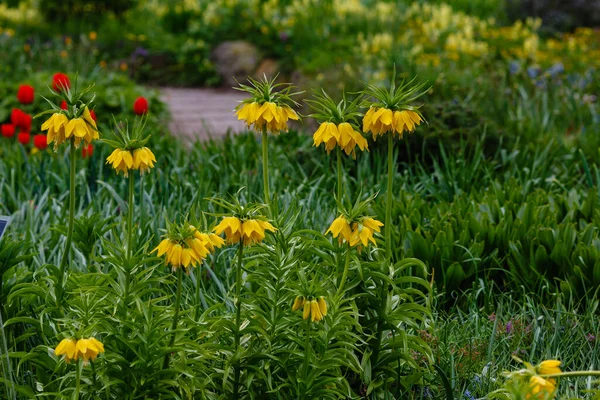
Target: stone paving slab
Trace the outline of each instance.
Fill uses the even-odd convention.
[[[170,128],[173,134],[177,135],[190,142],[212,138],[219,138],[225,136],[229,130],[234,133],[245,131],[245,126],[242,121],[238,121],[233,111],[240,101],[245,97],[243,93],[230,89],[207,89],[173,88],[166,87],[160,89],[160,97],[169,107],[172,118]]]

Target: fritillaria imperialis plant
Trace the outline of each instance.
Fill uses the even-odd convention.
[[[291,108],[299,105],[291,97],[301,92],[292,92],[293,88],[292,84],[275,83],[277,77],[270,80],[265,76],[259,81],[248,78],[250,85],[240,84],[236,89],[247,93],[250,97],[242,101],[236,109],[237,120],[243,120],[247,125],[262,133],[262,156],[263,178],[264,200],[265,204],[269,204],[271,200],[269,192],[268,151],[268,132],[277,135],[281,132],[288,132],[288,120],[300,120],[299,115]]]

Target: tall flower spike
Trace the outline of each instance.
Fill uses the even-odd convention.
[[[315,113],[310,116],[322,122],[313,136],[313,146],[317,147],[324,143],[326,151],[329,153],[338,145],[346,154],[356,158],[356,149],[357,147],[362,151],[368,150],[368,142],[357,129],[360,113],[361,97],[359,96],[351,102],[347,101],[345,93],[339,103],[335,103],[331,97],[323,90],[320,92],[315,92],[313,100],[306,100]]]
[[[236,109],[235,113],[239,120],[243,120],[249,127],[253,126],[258,131],[267,131],[274,134],[278,134],[283,131],[288,132],[288,120],[299,120],[299,116],[291,107],[299,105],[292,100],[292,96],[300,93],[292,93],[293,88],[291,84],[275,83],[275,78],[270,80],[265,77],[259,81],[248,78],[250,85],[241,84],[234,89],[248,93],[250,97],[242,102]]]
[[[84,96],[91,90],[93,85],[81,91],[76,90],[72,91],[67,77],[61,74],[60,80],[54,82],[54,93],[61,97],[65,107],[58,106],[53,102],[46,99],[50,105],[51,109],[42,113],[37,115],[36,118],[45,114],[52,114],[42,125],[41,130],[48,131],[48,144],[53,143],[55,152],[59,146],[68,139],[73,139],[74,144],[78,149],[82,142],[85,146],[89,146],[93,140],[99,139],[99,133],[97,125],[95,121],[92,117],[89,108],[93,100],[88,101],[84,101]],[[73,86],[77,87],[77,83]]]
[[[350,225],[345,216],[341,215],[334,220],[329,228],[325,234],[332,233],[333,237],[338,238],[340,245],[344,240],[350,242],[352,239],[352,230]]]
[[[174,271],[179,268],[183,268],[189,273],[191,269],[201,263],[216,247],[220,247],[221,243],[213,238],[210,234],[201,233],[195,226],[185,223],[181,226],[174,224],[168,224],[168,231],[164,238],[152,252],[157,252],[158,257],[165,256],[165,264],[170,265]]]
[[[425,120],[419,110],[420,106],[414,104],[417,100],[427,92],[428,88],[425,83],[417,84],[414,79],[406,83],[402,82],[397,88],[395,84],[395,74],[393,75],[391,87],[388,89],[370,85],[365,89],[364,94],[374,99],[375,101],[364,116],[363,121],[363,132],[372,134],[374,140],[386,133],[398,136],[401,140],[404,132],[413,132],[418,125]]]
[[[127,125],[115,123],[115,138],[110,140],[103,140],[116,149],[106,158],[106,163],[111,165],[117,173],[122,172],[126,178],[130,170],[139,170],[142,174],[153,168],[156,161],[156,157],[150,149],[145,146],[150,139],[149,135],[144,138],[142,138],[147,117],[143,117],[140,121],[136,120],[134,124],[131,133]]]

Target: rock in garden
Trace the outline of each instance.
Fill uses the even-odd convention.
[[[230,41],[222,43],[213,50],[213,57],[218,74],[220,75],[225,86],[237,86],[236,78],[238,82],[245,82],[248,76],[252,76],[259,61],[259,56],[258,49],[253,45],[244,41]]]

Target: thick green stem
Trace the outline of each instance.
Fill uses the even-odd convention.
[[[129,178],[128,201],[127,229],[128,236],[127,245],[127,252],[128,260],[130,261],[132,257],[133,253],[133,222],[134,200],[134,190],[135,192],[134,183],[134,176],[133,171],[130,171]]]
[[[139,221],[138,223],[140,228],[144,227],[145,218],[144,211],[145,213],[145,209],[144,202],[145,204],[144,195],[144,175],[140,174],[139,184],[140,188],[139,201],[140,199],[139,210]]]
[[[76,386],[75,391],[74,400],[78,400],[81,389],[81,375],[82,361],[77,362],[76,375]]]
[[[541,377],[546,378],[556,378],[573,377],[594,376],[600,376],[600,371],[571,371],[567,372],[563,372],[556,374],[552,374],[540,375]]]
[[[341,149],[338,145],[336,148],[337,156],[337,201],[341,203],[342,203],[342,195],[343,193],[342,189],[343,185],[342,164]]]
[[[343,273],[340,281],[340,285],[337,292],[337,296],[340,296],[343,292],[346,280],[348,275],[350,262],[350,245],[348,242],[347,244],[345,262]]]
[[[388,131],[388,178],[387,182],[385,226],[386,255],[388,261],[391,262],[392,256],[392,241],[391,239],[392,235],[391,212],[392,204],[393,182],[393,167],[394,163],[393,156],[393,135]]]
[[[180,305],[181,300],[182,286],[182,282],[183,268],[179,267],[177,270],[177,287],[176,291],[175,312],[171,328],[172,332],[171,338],[169,344],[169,349],[172,348],[175,342],[176,334],[175,330],[176,330],[178,322]],[[168,351],[165,355],[163,366],[163,370],[168,368],[169,363],[169,358],[170,354]]]
[[[386,200],[385,231],[386,253],[387,262],[392,263],[392,230],[391,215],[393,184],[393,167],[394,163],[393,154],[393,137],[390,131],[388,134],[388,169],[387,192]],[[378,311],[378,318],[376,339],[376,343],[374,347],[372,358],[372,365],[375,369],[381,349],[381,345],[383,338],[383,325],[385,320],[384,315],[387,308],[387,301],[388,297],[387,288],[385,282],[381,282],[380,297],[382,304]]]
[[[242,278],[243,247],[243,242],[239,241],[238,260],[236,271],[236,320],[235,343],[235,354],[237,354],[239,350],[240,342],[241,320],[241,316],[242,300],[241,296]],[[234,378],[233,399],[238,399],[239,385],[241,362],[241,357],[239,357],[234,367]]]
[[[70,148],[70,166],[69,211],[68,227],[66,244],[59,268],[60,272],[60,279],[63,281],[71,246],[75,213],[75,190],[76,180],[75,182],[76,174],[76,151],[74,141],[71,139]]]
[[[263,180],[264,196],[264,200],[265,204],[269,204],[270,200],[269,187],[269,182],[268,159],[268,135],[266,130],[263,130],[262,135],[262,158]]]
[[[305,348],[304,369],[304,377],[308,376],[309,360],[311,349],[310,341],[311,327],[311,321],[310,317],[306,319],[306,341]]]

